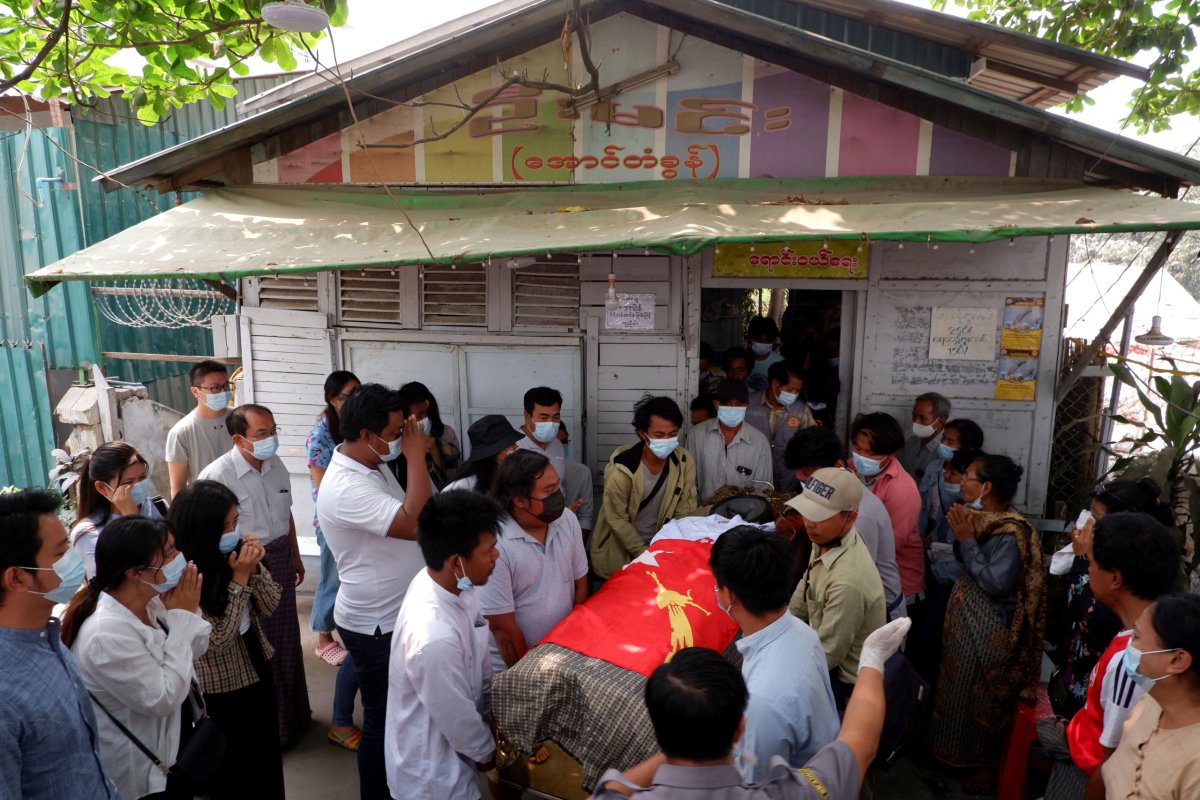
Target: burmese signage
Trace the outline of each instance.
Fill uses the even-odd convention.
[[[813,240],[785,242],[761,242],[753,244],[721,244],[714,253],[714,275],[742,277],[779,277],[861,279],[867,278],[867,264],[868,248],[858,240],[836,240],[825,242]]]

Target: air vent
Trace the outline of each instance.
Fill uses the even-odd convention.
[[[513,291],[514,328],[536,328],[573,329],[579,327],[580,294],[579,267],[577,262],[573,260],[569,262],[542,262],[514,270]]]
[[[401,323],[401,292],[398,268],[381,268],[346,270],[338,272],[338,293],[340,317],[341,322],[386,323]]]
[[[258,280],[259,287],[258,291],[259,307],[309,311],[318,311],[318,277],[316,273],[286,274],[261,276],[250,280]]]
[[[422,274],[422,312],[423,326],[486,327],[486,275],[482,263],[454,267],[446,266],[429,266],[424,268]]]

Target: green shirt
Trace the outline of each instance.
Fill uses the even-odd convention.
[[[814,546],[808,567],[789,604],[789,610],[812,627],[818,634],[830,669],[841,682],[855,684],[863,640],[872,632],[886,623],[887,619],[883,587],[878,571],[857,530],[852,528],[839,545],[821,553],[819,547]]]

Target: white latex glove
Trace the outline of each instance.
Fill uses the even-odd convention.
[[[885,663],[899,648],[912,623],[910,618],[901,618],[892,621],[874,631],[864,640],[859,661],[859,673],[865,668],[871,668],[883,673]]]

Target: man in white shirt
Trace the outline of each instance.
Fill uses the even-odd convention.
[[[582,463],[569,468],[564,443],[560,440],[562,399],[561,393],[552,388],[543,386],[530,389],[524,395],[524,422],[519,431],[526,435],[517,444],[517,448],[541,453],[548,458],[559,478],[568,508],[580,516],[581,529],[590,533],[593,522],[593,487],[580,481]]]
[[[498,672],[514,664],[587,596],[587,559],[576,514],[567,509],[557,474],[544,456],[518,449],[501,463],[492,494],[507,512],[499,536],[500,563],[487,585],[479,589],[480,605],[489,622],[493,637],[493,667]]]
[[[167,436],[165,452],[169,478],[169,492],[171,500],[188,482],[196,479],[202,470],[228,450],[230,438],[224,423],[232,394],[226,366],[208,359],[195,365],[189,372],[191,393],[196,400],[196,407],[172,427]]]
[[[229,488],[238,498],[240,531],[257,536],[266,549],[263,563],[274,581],[280,585],[282,594],[275,612],[261,621],[264,634],[276,650],[271,661],[276,697],[281,747],[290,746],[311,720],[296,604],[296,588],[303,579],[305,572],[298,547],[296,529],[291,510],[292,502],[290,477],[287,468],[277,454],[279,440],[272,412],[261,405],[246,404],[228,411],[226,423],[233,447],[202,470],[197,479],[215,481]]]
[[[494,767],[495,742],[489,727],[491,670],[488,627],[481,613],[476,588],[486,585],[499,557],[496,534],[502,512],[497,502],[486,496],[464,490],[452,490],[431,498],[419,515],[417,541],[426,566],[412,579],[395,623],[389,671],[385,755],[389,787],[394,797],[418,797],[424,800],[479,800],[479,773]]]
[[[718,385],[717,404],[717,418],[708,420],[694,427],[688,442],[688,449],[696,457],[699,497],[702,504],[724,485],[747,486],[753,481],[772,482],[772,460],[770,443],[760,431],[744,422],[749,400],[749,392],[744,382],[727,378]]]
[[[344,442],[336,448],[317,497],[317,515],[327,544],[337,564],[341,583],[335,604],[334,619],[358,676],[364,721],[358,753],[360,793],[363,800],[390,799],[384,753],[385,722],[388,693],[388,671],[392,633],[410,581],[425,566],[417,544],[417,516],[433,492],[424,463],[425,438],[416,417],[405,419],[403,399],[394,391],[377,384],[366,384],[346,400],[340,413]],[[409,492],[405,492],[385,464],[403,453],[407,458]]]

